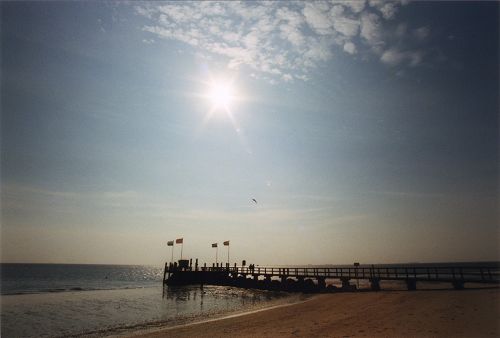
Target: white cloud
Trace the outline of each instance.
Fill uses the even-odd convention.
[[[378,15],[372,13],[368,13],[361,16],[361,31],[360,33],[361,37],[365,39],[369,45],[376,45],[382,43],[381,36],[381,21]]]
[[[357,49],[354,43],[350,42],[346,42],[343,47],[344,51],[350,54],[355,54],[357,51]]]
[[[422,62],[423,56],[423,52],[417,50],[409,51],[401,51],[396,48],[392,48],[383,52],[380,59],[382,62],[391,66],[396,66],[405,63],[412,67],[416,66]]]
[[[334,57],[336,51],[341,51],[351,54],[362,54],[364,61],[374,56],[383,63],[393,65],[405,64],[415,66],[421,62],[424,54],[412,50],[406,46],[408,39],[422,40],[429,35],[430,30],[427,26],[414,29],[412,35],[407,35],[407,27],[403,22],[398,26],[402,29],[389,29],[386,24],[388,19],[395,20],[401,2],[370,1],[368,6],[366,1],[275,2],[205,2],[186,2],[148,3],[135,6],[135,13],[144,19],[143,31],[163,39],[179,41],[191,46],[204,56],[217,55],[222,57],[230,68],[249,67],[256,77],[275,81],[307,80],[311,70],[321,66]],[[152,40],[152,36],[146,36],[143,41],[147,43]]]
[[[332,23],[329,18],[329,14],[325,11],[325,7],[323,3],[307,2],[305,6],[303,13],[307,23],[315,32],[322,35],[331,34],[333,31]]]
[[[360,13],[365,7],[366,0],[351,0],[349,1],[340,1],[338,2],[347,7],[354,13]]]
[[[333,24],[336,31],[346,36],[351,37],[358,35],[360,24],[359,20],[355,20],[344,17],[343,17],[336,19]]]
[[[292,81],[293,79],[293,77],[289,74],[284,74],[282,77],[282,79],[286,82]]]
[[[286,40],[295,46],[301,46],[304,44],[305,40],[304,36],[300,31],[300,30],[292,25],[286,24],[284,24],[280,26],[280,28],[281,32],[280,37],[285,40]]]
[[[387,64],[394,66],[399,64],[406,58],[405,53],[402,52],[396,49],[388,49],[383,53],[381,57],[381,61]]]
[[[394,16],[397,10],[395,4],[391,3],[385,3],[380,9],[381,13],[382,13],[384,18],[387,19],[392,19]]]

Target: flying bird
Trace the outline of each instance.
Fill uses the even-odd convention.
[[[255,199],[253,199],[251,200],[257,204],[257,200]]]

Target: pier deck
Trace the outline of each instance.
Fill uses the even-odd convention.
[[[231,285],[272,289],[285,289],[289,290],[316,289],[320,290],[326,288],[326,280],[336,279],[342,281],[342,289],[347,290],[355,289],[355,286],[349,283],[353,280],[369,280],[372,290],[380,290],[380,281],[401,281],[405,282],[409,290],[416,290],[416,282],[450,282],[456,290],[463,288],[465,283],[477,283],[500,284],[500,269],[499,265],[485,266],[408,266],[390,266],[326,267],[260,267],[250,268],[245,266],[193,267],[189,267],[181,269],[172,264],[165,264],[164,283],[171,285],[198,284]]]

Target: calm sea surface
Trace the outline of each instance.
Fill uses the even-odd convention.
[[[160,325],[170,325],[242,310],[246,310],[279,303],[295,301],[299,296],[267,291],[247,290],[229,287],[206,286],[202,289],[198,286],[167,288],[162,286],[162,268],[145,266],[84,265],[36,264],[1,264],[1,337],[48,337],[90,335],[100,336],[130,331]]]
[[[1,264],[1,337],[39,337],[102,336],[118,334],[163,325],[172,325],[226,314],[231,312],[244,311],[266,306],[299,300],[304,296],[267,291],[241,289],[230,287],[206,286],[202,289],[198,286],[164,288],[162,284],[162,268],[147,266],[35,264]],[[446,263],[424,264],[413,263],[412,266],[491,266],[499,268],[500,262],[480,263]],[[383,265],[388,268],[394,265]]]

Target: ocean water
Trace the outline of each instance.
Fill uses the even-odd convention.
[[[162,287],[162,268],[147,266],[30,264],[1,264],[1,337],[40,337],[103,336],[121,333],[163,325],[174,325],[199,319],[203,319],[237,311],[244,311],[275,304],[294,301],[301,296],[267,291],[238,289],[232,287],[210,286]]]

